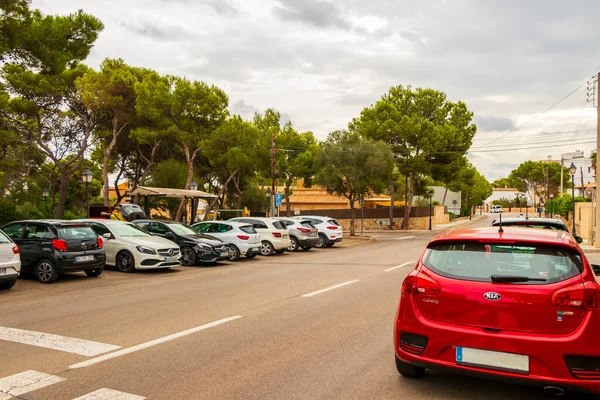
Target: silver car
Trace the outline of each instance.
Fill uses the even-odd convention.
[[[296,219],[292,218],[278,217],[277,219],[283,222],[289,230],[291,243],[287,250],[293,252],[297,251],[300,247],[305,250],[310,250],[311,248],[319,245],[319,241],[318,230],[312,224],[310,220],[304,219]]]
[[[228,249],[230,261],[236,261],[243,255],[249,258],[254,258],[261,250],[261,243],[260,236],[251,224],[231,221],[204,221],[191,226],[192,229],[198,232],[218,239],[226,243]]]

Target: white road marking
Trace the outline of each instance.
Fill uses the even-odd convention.
[[[140,396],[119,391],[116,390],[103,388],[72,400],[143,400],[147,397]]]
[[[384,270],[384,272],[389,272],[394,270],[397,269],[404,267],[411,264],[415,263],[417,261],[411,261],[398,265],[394,267],[389,268]]]
[[[407,236],[405,237],[395,238],[395,240],[404,240],[413,238],[416,236]]]
[[[30,370],[0,379],[0,400],[9,400],[13,398],[60,382],[66,380],[64,378],[48,374],[32,370]]]
[[[68,337],[46,333],[6,327],[0,327],[0,340],[8,341],[61,351],[66,352],[73,353],[89,357],[94,356],[121,348],[120,346],[107,344],[75,338]]]
[[[233,317],[226,318],[199,326],[183,331],[134,346],[101,356],[94,358],[75,364],[69,366],[70,369],[75,369],[87,367],[112,359],[145,349],[179,338],[207,329],[211,328],[242,318],[242,316],[231,316]]]
[[[359,281],[361,280],[351,280],[353,281],[349,281],[335,285],[316,291],[305,294],[300,297],[309,297],[322,293],[351,284]]]

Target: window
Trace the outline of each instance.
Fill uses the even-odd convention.
[[[111,229],[115,232],[116,235],[123,237],[145,237],[149,236],[144,230],[133,224],[125,223],[116,223],[110,225]]]
[[[309,221],[301,221],[300,223],[303,227],[310,228],[315,228],[313,224]]]
[[[15,223],[17,224],[12,224],[4,228],[4,233],[12,239],[21,239],[23,234],[24,226],[23,224]]]
[[[279,220],[282,222],[288,227],[294,225],[295,223],[294,221],[288,220]]]
[[[209,232],[209,231],[214,224],[204,223],[203,223],[193,226],[193,229],[198,232],[204,233]]]
[[[51,234],[46,226],[42,225],[34,224],[29,224],[25,231],[24,239],[30,239],[37,240],[49,237],[51,236]]]
[[[240,229],[242,231],[249,234],[255,234],[257,233],[255,229],[250,225],[244,225],[246,226],[241,226]]]
[[[171,231],[163,224],[159,223],[150,223],[149,228],[150,232],[157,234],[164,235]]]
[[[280,229],[284,230],[287,229],[286,225],[281,221],[275,221],[274,220],[273,225],[276,229]]]
[[[8,243],[12,243],[12,242],[1,230],[0,233],[0,243],[4,244]]]
[[[313,225],[317,225],[323,223],[323,221],[318,219],[311,219],[311,221]]]
[[[331,219],[327,221],[328,223],[336,226],[340,226],[340,225],[336,220],[332,219]]]
[[[98,236],[102,236],[105,234],[111,234],[110,230],[103,225],[102,224],[94,223],[90,225],[91,227]]]
[[[169,224],[169,228],[174,232],[177,234],[187,236],[194,235],[198,234],[195,231],[185,225],[177,223],[173,223],[175,224]]]
[[[543,284],[559,282],[580,274],[583,270],[582,260],[580,255],[562,248],[527,243],[521,244],[485,244],[477,242],[468,242],[464,243],[444,243],[434,244],[426,250],[423,262],[427,268],[442,276],[455,279],[488,282],[492,282],[492,276],[500,278],[506,276],[531,279],[517,284]]]
[[[71,226],[61,226],[57,227],[59,239],[70,240],[87,240],[96,239],[97,235],[92,228],[86,225],[75,225]]]

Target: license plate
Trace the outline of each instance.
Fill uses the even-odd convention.
[[[221,252],[220,255],[220,257],[228,257],[229,255],[229,253],[227,252]]]
[[[76,263],[77,262],[81,262],[92,261],[94,260],[94,256],[90,256],[92,255],[88,256],[79,256],[75,258]]]
[[[529,356],[511,353],[500,352],[460,347],[456,347],[456,362],[459,364],[482,367],[501,370],[518,372],[527,374],[529,371]]]
[[[175,256],[171,257],[164,257],[164,262],[170,262],[177,261],[177,257]]]
[[[0,274],[7,274],[7,268],[0,268]]]

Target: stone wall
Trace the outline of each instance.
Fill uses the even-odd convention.
[[[449,214],[445,213],[445,206],[434,206],[434,214],[432,218],[432,227],[435,227],[436,225],[449,223]],[[425,230],[429,229],[429,216],[424,217],[410,217],[408,230]],[[388,230],[390,226],[386,225],[381,226],[376,222],[383,220],[382,218],[364,218],[364,231],[383,230]],[[338,219],[337,220],[342,226],[345,231],[349,231],[351,219]],[[404,218],[394,218],[394,230],[400,230]],[[358,234],[361,229],[361,224],[360,213],[358,213],[355,222],[355,229]]]

